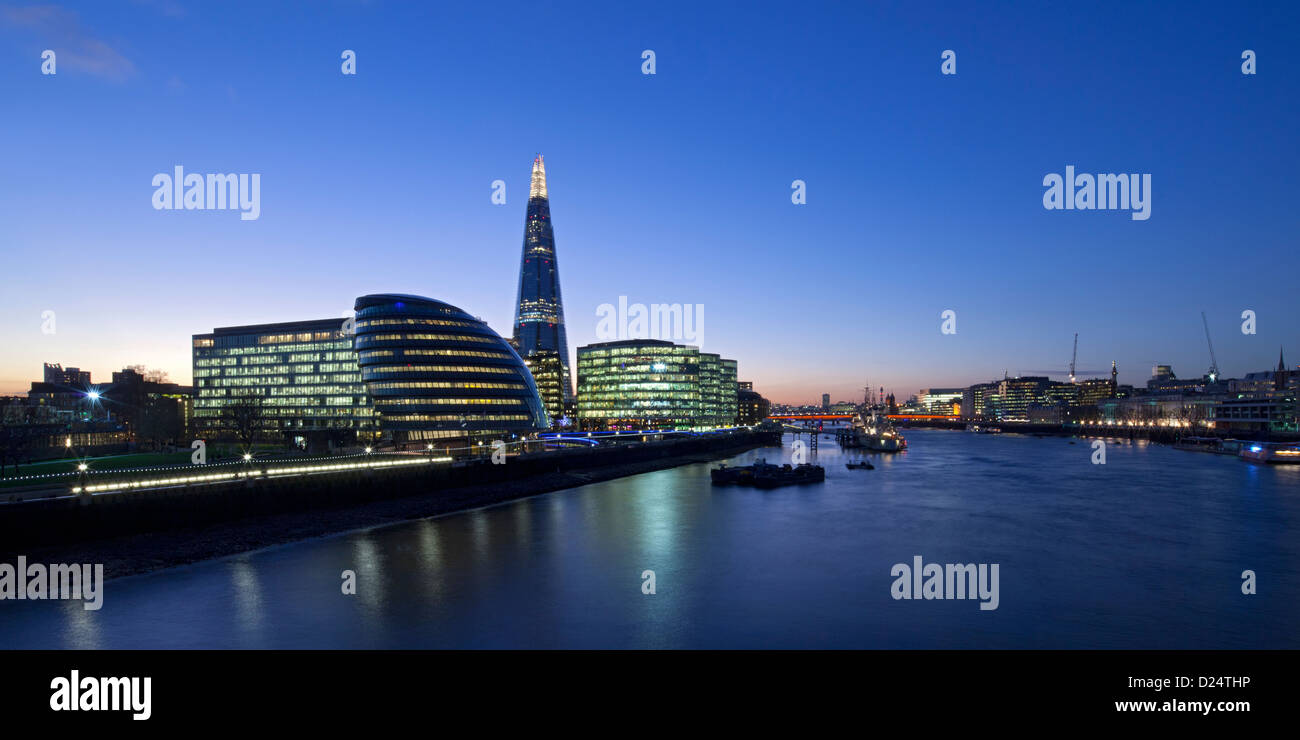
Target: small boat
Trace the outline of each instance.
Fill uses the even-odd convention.
[[[1243,449],[1256,443],[1235,439],[1223,439],[1215,437],[1204,437],[1188,436],[1181,438],[1170,445],[1174,449],[1189,451],[1204,452],[1224,455],[1239,456]]]
[[[968,424],[965,430],[979,434],[998,434],[1002,432],[1001,427],[977,424]]]
[[[1244,446],[1238,454],[1241,459],[1254,462],[1262,462],[1272,464],[1300,464],[1300,445],[1293,443],[1272,443],[1260,442]]]
[[[854,462],[846,463],[846,468],[851,469],[859,469],[872,470],[874,469],[874,465],[868,461],[862,461],[858,462]]]

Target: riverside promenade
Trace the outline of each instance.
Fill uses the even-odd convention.
[[[347,468],[326,473],[266,475],[122,489],[87,495],[67,495],[0,505],[0,557],[21,554],[69,562],[103,562],[110,578],[366,527],[463,511],[581,485],[731,456],[759,446],[780,444],[779,435],[741,429],[660,441],[536,452],[510,456],[500,465],[481,459],[369,468]]]

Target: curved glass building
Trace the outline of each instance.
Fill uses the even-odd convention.
[[[531,373],[510,344],[479,319],[454,306],[428,298],[394,293],[362,296],[356,300],[355,348],[361,377],[372,400],[381,431],[391,433],[398,446],[440,440],[509,439],[510,435],[525,435],[549,427],[549,421]]]

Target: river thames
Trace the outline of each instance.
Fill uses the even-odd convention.
[[[890,456],[841,449],[824,439],[815,460],[827,468],[825,484],[769,490],[710,486],[708,464],[696,464],[547,494],[486,509],[370,529],[109,581],[99,611],[85,611],[79,602],[0,601],[0,648],[1295,648],[1300,645],[1300,467],[1271,467],[1135,441],[1110,441],[1105,464],[1093,464],[1090,440],[908,429],[909,451]],[[998,564],[998,608],[981,610],[979,600],[895,600],[891,567],[920,555],[926,563]],[[790,460],[789,435],[783,448],[760,449],[732,458],[731,463]],[[342,572],[355,572],[356,595],[342,594]],[[1241,591],[1245,570],[1255,572],[1257,594]],[[843,463],[866,457],[876,470],[848,470]],[[655,594],[643,593],[643,572],[654,571]]]

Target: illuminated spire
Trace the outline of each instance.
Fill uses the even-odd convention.
[[[535,157],[532,169],[530,191],[529,198],[547,198],[546,182],[544,164],[542,156],[539,154]]]
[[[569,356],[553,229],[547,192],[543,157],[538,153],[533,162],[530,192],[527,207],[521,258],[520,278],[512,337],[512,342],[521,356],[526,357],[537,349],[558,353],[562,369],[561,381],[564,401],[573,399]]]

